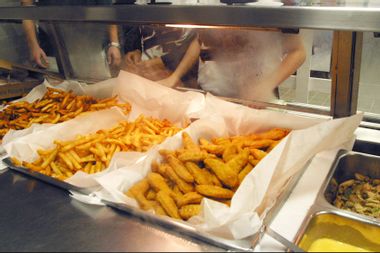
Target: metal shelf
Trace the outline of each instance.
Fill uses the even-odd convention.
[[[52,21],[69,21],[116,22],[123,22],[141,24],[187,24],[225,26],[248,27],[252,26],[265,28],[269,27],[284,28],[302,28],[359,31],[380,31],[380,7],[348,7],[294,6],[271,7],[234,5],[232,6],[210,5],[127,5],[125,6],[110,6],[72,7],[68,6],[52,7],[6,7],[0,8],[0,20],[11,20],[30,19]]]

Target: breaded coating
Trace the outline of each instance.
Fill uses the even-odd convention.
[[[193,192],[194,190],[194,189],[193,185],[188,183],[183,180],[175,173],[173,168],[171,166],[167,166],[166,173],[169,178],[177,185],[181,192],[185,193]]]
[[[186,161],[185,166],[188,170],[193,176],[195,180],[196,183],[202,185],[212,185],[214,184],[209,172],[205,169],[201,169],[196,163],[191,162],[187,162]]]
[[[172,155],[169,155],[167,158],[168,163],[173,169],[178,176],[182,179],[188,183],[193,183],[194,181],[194,177],[191,175],[182,162]]]
[[[217,159],[213,159],[211,158],[209,159],[205,159],[204,162],[208,168],[210,168],[216,175],[221,181],[223,184],[231,188],[235,187],[238,183],[238,174],[231,168],[227,165],[221,161]]]
[[[200,204],[203,198],[203,196],[196,192],[191,192],[182,196],[177,203],[178,207],[181,207],[190,204]]]
[[[233,197],[234,193],[233,191],[220,187],[216,186],[202,185],[197,185],[196,187],[196,191],[202,195],[208,197],[222,199],[230,199]]]
[[[241,173],[240,172],[248,162],[249,155],[249,151],[247,150],[243,150],[242,152],[236,155],[231,159],[227,162],[227,166],[228,166],[232,169],[237,173]]]
[[[161,175],[157,173],[152,172],[148,174],[147,179],[148,182],[151,188],[155,190],[156,192],[160,191],[164,191],[171,192],[171,190],[169,186],[167,184],[165,180]]]
[[[201,206],[199,205],[187,205],[182,207],[181,207],[179,211],[180,215],[183,218],[181,219],[187,220],[194,216],[196,216],[200,214],[201,210]]]
[[[241,184],[245,177],[253,170],[254,166],[252,166],[249,162],[245,167],[239,174],[238,176],[239,180],[239,184]]]
[[[157,194],[156,198],[157,200],[168,215],[173,218],[177,219],[181,219],[178,209],[174,200],[173,199],[167,192],[163,191],[159,191]]]

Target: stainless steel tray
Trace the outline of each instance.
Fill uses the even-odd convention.
[[[159,216],[147,211],[144,211],[136,207],[130,206],[126,204],[116,203],[103,200],[106,205],[126,213],[136,216],[149,223],[167,228],[176,233],[183,234],[193,238],[227,250],[240,251],[254,251],[254,249],[260,242],[265,232],[265,227],[269,226],[290,195],[293,189],[309,165],[311,161],[308,161],[301,171],[292,177],[288,182],[284,190],[280,193],[274,206],[269,209],[264,218],[262,228],[257,233],[243,241],[238,241],[226,240],[220,237],[214,236],[208,233],[198,231],[193,227],[185,222],[177,221],[169,217]]]
[[[340,218],[340,217],[364,224],[377,227],[380,232],[380,219],[378,219],[353,212],[337,208],[333,204],[336,195],[337,185],[338,185],[346,180],[354,178],[354,174],[357,172],[372,178],[380,178],[380,157],[373,155],[344,150],[340,150],[337,154],[329,173],[322,185],[314,204],[310,209],[301,226],[296,236],[295,241],[296,245],[300,243],[308,228],[315,218],[321,215],[328,214],[335,215]]]
[[[28,169],[23,167],[15,166],[10,158],[9,157],[2,160],[4,164],[5,164],[11,169],[27,175],[42,181],[60,188],[69,191],[75,191],[86,195],[91,193],[101,188],[100,187],[95,187],[87,188],[75,186],[66,182],[62,181],[59,180],[45,175]]]

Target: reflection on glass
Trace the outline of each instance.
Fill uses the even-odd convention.
[[[160,26],[141,26],[137,27],[128,27],[125,39],[125,56],[123,64],[123,69],[130,72],[140,75],[150,80],[157,81],[163,85],[170,87],[180,86],[184,85],[188,87],[197,88],[197,81],[198,61],[200,50],[197,32],[189,29],[175,28],[168,28]]]
[[[202,63],[199,72],[199,81],[202,88],[215,94],[220,96],[241,98],[251,100],[270,101],[278,97],[277,88],[284,81],[300,67],[305,59],[305,51],[301,38],[296,34],[287,34],[280,31],[231,30],[218,30],[206,30],[200,31],[200,39],[205,50],[202,55]]]
[[[377,38],[374,33],[366,32],[363,36],[363,40],[362,59],[360,77],[359,87],[358,110],[370,113],[380,114],[380,100],[379,96],[380,92],[380,73],[378,69],[380,65],[380,38]]]

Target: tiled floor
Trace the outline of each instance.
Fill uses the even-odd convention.
[[[373,96],[365,96],[359,91],[359,95],[358,110],[361,111],[368,112],[378,114],[380,114],[380,97],[377,97],[377,94],[373,94]],[[310,91],[309,96],[309,104],[317,105],[321,106],[330,107],[330,95],[331,94],[317,91]],[[280,99],[281,99],[287,102],[297,102],[295,98],[295,89],[280,87],[279,92],[280,90]]]

